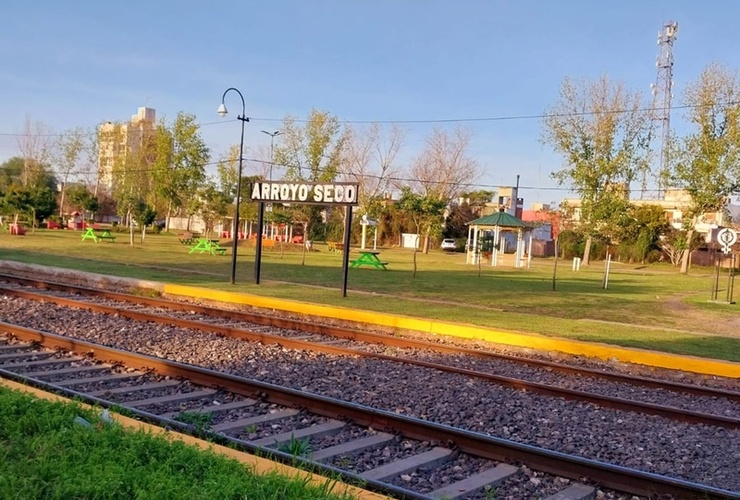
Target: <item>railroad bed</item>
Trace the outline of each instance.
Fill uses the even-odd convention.
[[[265,381],[371,405],[399,414],[414,416],[474,431],[660,473],[738,491],[734,466],[738,460],[738,431],[700,425],[691,425],[645,415],[596,407],[592,404],[524,393],[505,385],[499,386],[472,374],[462,375],[388,359],[329,354],[304,350],[289,350],[279,345],[263,345],[170,326],[141,324],[120,316],[115,318],[82,310],[72,313],[67,309],[48,303],[42,305],[19,298],[5,297],[2,306],[18,324],[58,331],[61,323],[65,334],[253,377]],[[539,383],[566,386],[577,384],[580,390],[601,391],[638,400],[671,402],[675,406],[710,412],[731,422],[737,419],[737,395],[685,396],[678,389],[635,387],[625,383],[578,375],[566,376],[562,372],[505,360],[446,354],[418,348],[394,348],[372,344],[357,345],[350,341],[354,348],[454,365],[467,365],[470,370],[500,374],[509,370],[521,378],[543,376]],[[272,334],[308,337],[326,349],[338,340],[289,329]],[[232,330],[250,327],[240,322],[184,312],[189,319],[207,320],[211,325],[227,322]],[[662,436],[646,443],[643,436]],[[251,329],[262,328],[263,335],[267,327],[252,324]]]
[[[351,405],[346,411],[360,421],[381,422],[396,433],[379,431],[368,425],[358,425],[349,418],[340,418],[336,408],[347,404],[322,398],[297,397],[293,402],[308,410],[272,403],[271,399],[291,400],[292,392],[245,380],[238,380],[195,368],[77,342],[76,347],[115,362],[106,364],[91,356],[81,357],[74,353],[44,348],[6,336],[0,339],[0,374],[69,393],[105,406],[112,406],[164,425],[186,428],[197,433],[251,449],[260,448],[263,453],[304,457],[301,461],[323,464],[333,472],[342,471],[352,479],[365,481],[376,489],[403,498],[467,499],[500,498],[543,498],[565,500],[593,498],[597,489],[563,477],[533,470],[525,465],[514,465],[490,459],[490,455],[500,453],[501,443],[478,435],[478,439],[491,447],[483,457],[458,451],[476,436],[417,421]],[[520,446],[526,453],[509,450],[510,454],[552,467],[556,462],[569,472],[589,470],[585,460],[564,465],[569,458],[549,452],[539,457],[532,448]],[[239,392],[211,388],[182,377],[165,375],[120,365],[121,359],[135,365],[150,365],[160,372],[174,372],[232,387],[240,381]],[[48,333],[24,331],[16,333],[60,346],[66,340]],[[600,489],[599,498],[624,499],[637,497]],[[427,438],[437,430],[442,441],[413,439],[398,433],[416,434]],[[624,471],[612,471],[607,477],[615,477]],[[731,498],[722,496],[706,498]]]

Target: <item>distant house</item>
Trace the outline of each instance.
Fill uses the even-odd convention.
[[[556,239],[560,230],[561,215],[559,211],[552,210],[549,204],[537,203],[533,203],[530,210],[522,210],[522,214],[521,218],[531,229],[532,247],[532,257],[545,257],[554,256],[555,250],[554,240]]]
[[[676,229],[682,229],[684,222],[684,213],[690,205],[691,201],[691,195],[683,189],[667,189],[663,199],[630,200],[631,204],[637,206],[644,206],[651,205],[660,206],[663,210],[667,221]],[[709,212],[700,215],[697,219],[694,229],[707,237],[711,235],[712,230],[716,229],[729,223],[725,214],[724,210],[721,211]],[[569,221],[577,225],[581,218],[581,199],[563,199],[562,205],[570,208],[571,217]]]

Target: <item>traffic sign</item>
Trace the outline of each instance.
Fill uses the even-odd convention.
[[[722,245],[722,249],[723,253],[728,254],[732,246],[737,242],[738,236],[736,231],[730,228],[721,228],[717,233],[717,242]]]

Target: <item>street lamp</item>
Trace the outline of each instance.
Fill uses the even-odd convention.
[[[241,99],[242,105],[242,116],[237,115],[237,119],[241,122],[241,134],[240,145],[239,168],[238,172],[236,196],[233,236],[232,260],[230,282],[231,284],[235,284],[237,255],[239,228],[239,212],[241,192],[242,171],[243,159],[244,127],[244,123],[250,121],[245,115],[245,102],[242,94],[238,89],[231,87],[224,92],[222,98],[222,102],[218,109],[218,113],[222,118],[228,113],[225,104],[225,98],[228,92],[235,91]]]
[[[272,170],[274,162],[274,140],[275,136],[282,134],[282,131],[278,130],[274,132],[271,132],[263,130],[261,132],[266,134],[271,137],[271,156],[270,161],[269,180],[272,180]]]

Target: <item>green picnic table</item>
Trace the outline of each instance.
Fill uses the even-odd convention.
[[[213,255],[217,254],[221,255],[225,255],[226,249],[220,246],[218,239],[198,238],[196,244],[190,248],[189,254],[196,252],[203,253],[207,252]]]
[[[360,256],[356,259],[351,262],[349,268],[356,268],[365,265],[373,267],[379,269],[387,270],[388,262],[382,262],[378,256],[381,253],[378,251],[360,250]]]
[[[108,229],[104,229],[100,234],[95,233],[95,229],[92,227],[87,227],[82,235],[81,241],[86,241],[84,240],[90,239],[97,243],[103,240],[114,242],[115,238]]]

